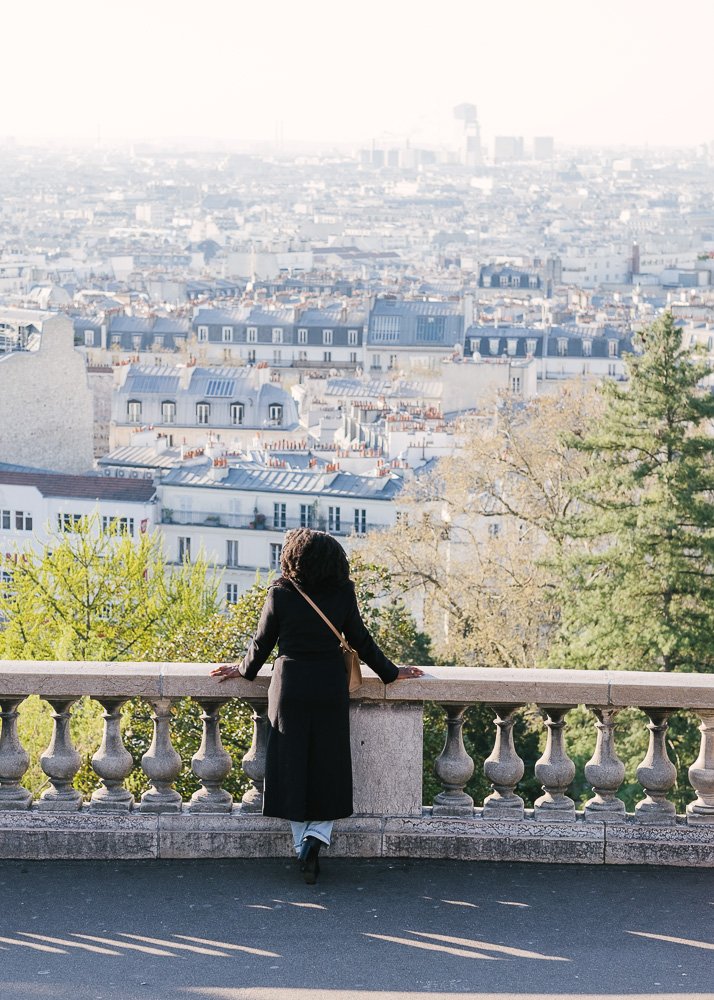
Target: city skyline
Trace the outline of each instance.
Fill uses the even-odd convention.
[[[664,3],[635,0],[623,7],[613,1],[570,3],[554,0],[536,8],[519,0],[509,5],[507,17],[499,10],[452,1],[440,8],[440,21],[400,0],[385,7],[368,0],[353,12],[316,0],[296,8],[282,2],[265,11],[209,0],[201,6],[199,21],[190,2],[141,4],[131,0],[121,6],[121,21],[105,6],[74,0],[61,8],[49,4],[4,10],[6,32],[19,41],[5,51],[5,80],[15,80],[13,97],[0,109],[0,136],[33,139],[172,140],[188,136],[237,144],[256,142],[315,143],[456,144],[458,131],[452,108],[463,101],[477,104],[485,144],[497,134],[552,135],[565,145],[696,145],[714,140],[714,131],[700,109],[708,38],[714,25],[714,7],[704,0],[689,0],[678,8],[681,43],[672,29],[670,10]]]

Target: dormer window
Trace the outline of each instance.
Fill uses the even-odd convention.
[[[526,346],[527,354],[531,355],[531,356],[535,355],[537,347],[537,343],[536,339],[530,338],[526,340]]]
[[[333,329],[325,329],[321,332],[323,332],[323,345],[331,345],[333,341]]]
[[[243,403],[232,403],[230,407],[230,417],[232,425],[242,425],[244,421],[244,415],[245,409]]]
[[[588,357],[592,356],[592,341],[589,339],[583,339],[582,344],[583,356]]]
[[[161,408],[162,422],[166,424],[171,424],[175,423],[176,415],[176,403],[173,401],[162,401]]]
[[[142,407],[141,401],[135,400],[129,400],[127,404],[127,413],[128,421],[134,423],[138,423],[141,421]]]
[[[348,330],[348,346],[356,346],[358,342],[358,330]]]
[[[308,340],[308,330],[305,328],[299,328],[297,332],[297,340],[298,344],[307,344]]]
[[[201,402],[196,404],[196,422],[200,425],[207,425],[210,420],[210,404],[206,402]]]
[[[617,340],[608,340],[608,355],[612,358],[617,357],[618,351],[618,344]]]
[[[247,327],[246,333],[246,337],[247,343],[257,343],[257,327]]]
[[[567,356],[567,338],[562,338],[557,338],[557,352],[559,356]]]
[[[233,327],[229,326],[224,326],[222,329],[222,341],[225,343],[231,343],[233,340]]]
[[[499,350],[500,338],[489,338],[489,351],[491,355],[497,355]]]
[[[199,325],[197,328],[197,340],[200,342],[204,342],[208,341],[208,326]]]
[[[517,352],[517,340],[508,338],[507,343],[507,352],[509,356],[515,356]]]
[[[272,328],[272,343],[277,344],[283,344],[283,328]]]
[[[268,412],[269,423],[272,425],[278,426],[282,425],[283,417],[283,408],[282,404],[270,404]]]

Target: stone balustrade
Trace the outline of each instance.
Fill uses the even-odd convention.
[[[351,721],[355,786],[355,816],[337,823],[332,852],[345,855],[446,857],[600,863],[714,864],[714,675],[602,671],[498,670],[446,667],[428,669],[425,677],[386,686],[364,667],[365,681],[352,700]],[[269,668],[252,683],[237,677],[219,685],[206,664],[0,661],[0,857],[156,857],[279,856],[291,853],[286,822],[261,816]],[[32,693],[46,700],[52,708],[52,740],[38,761],[49,782],[36,802],[21,783],[31,761],[17,734],[18,706]],[[701,720],[701,749],[689,769],[691,799],[682,817],[669,799],[677,773],[668,755],[666,736],[670,715],[680,710],[692,710]],[[82,762],[69,736],[72,705],[84,695],[97,700],[103,708],[104,736],[91,761],[100,783],[87,802],[72,784]],[[254,742],[240,764],[252,784],[238,804],[222,786],[234,763],[220,733],[220,708],[233,697],[247,700],[253,708]],[[626,772],[617,754],[615,727],[617,712],[626,707],[642,709],[650,744],[636,774],[643,793],[632,815],[617,794]],[[172,704],[184,697],[195,699],[202,709],[203,742],[189,764],[201,786],[186,803],[174,786],[183,764],[171,741]],[[543,793],[528,810],[517,790],[525,769],[513,741],[514,711],[525,704],[539,706],[546,733],[545,748],[534,769]],[[461,728],[469,705],[490,705],[494,720],[493,750],[483,767],[493,792],[477,807],[465,790],[475,766],[464,747]],[[152,704],[153,739],[140,764],[149,785],[138,803],[125,785],[134,763],[123,744],[120,725],[122,705],[139,696]],[[595,750],[583,773],[593,793],[580,811],[568,793],[577,769],[566,753],[567,711],[580,704],[590,709],[597,736]],[[422,804],[423,702],[436,702],[445,710],[446,741],[434,768],[443,788],[431,804]]]

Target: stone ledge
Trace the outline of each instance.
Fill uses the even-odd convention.
[[[527,815],[523,821],[486,821],[477,810],[472,819],[435,816],[426,808],[421,817],[356,816],[336,822],[330,855],[338,857],[397,857],[574,864],[631,864],[714,867],[714,826],[689,827],[681,817],[673,827],[648,827],[637,824],[631,816],[622,824],[585,823],[581,815],[571,824],[546,824]],[[241,811],[239,805],[229,814],[99,814],[86,808],[76,813],[43,812],[35,808],[26,812],[0,812],[0,859],[92,859],[121,860],[210,858],[291,857],[293,852],[288,822]]]

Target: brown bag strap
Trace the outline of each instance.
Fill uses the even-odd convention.
[[[344,637],[335,627],[332,623],[312,599],[296,584],[294,580],[289,580],[297,591],[312,607],[328,626],[337,637],[343,649],[347,651],[351,651],[351,647]]]

